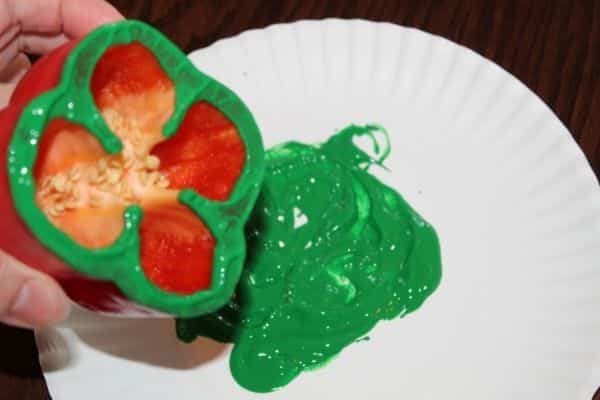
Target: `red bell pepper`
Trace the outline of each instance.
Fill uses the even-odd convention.
[[[141,22],[127,21],[101,27],[80,41],[65,44],[35,64],[16,88],[8,107],[0,113],[0,148],[7,158],[0,166],[0,247],[25,263],[56,278],[73,300],[93,310],[116,314],[153,313],[152,309],[179,316],[199,315],[215,310],[229,301],[240,275],[245,254],[243,227],[256,198],[263,171],[263,149],[257,125],[241,100],[224,86],[195,69],[185,56],[158,32]]]

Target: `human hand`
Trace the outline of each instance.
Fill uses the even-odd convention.
[[[110,5],[102,0],[0,0],[0,107],[5,107],[14,88],[30,65],[26,54],[44,54],[71,39],[80,37],[102,24],[122,19],[121,15]],[[23,327],[42,327],[59,322],[68,316],[70,308],[70,303],[59,285],[50,277],[24,265],[0,250],[0,322]]]

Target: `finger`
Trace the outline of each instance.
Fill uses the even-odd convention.
[[[19,53],[8,66],[4,70],[0,71],[0,83],[10,83],[17,84],[23,76],[31,66],[31,63],[28,57],[23,53]]]
[[[24,53],[20,53],[5,69],[0,71],[0,109],[6,107],[8,104],[11,96],[18,82],[31,66],[29,59]]]
[[[20,36],[20,50],[29,54],[45,54],[67,42],[68,38],[63,34],[58,34],[54,35],[48,34],[33,34],[25,33]]]
[[[17,24],[13,24],[8,20],[6,20],[6,15],[0,15],[0,71],[3,73],[13,62],[16,57],[19,53],[19,48],[20,44],[19,39],[20,28]],[[0,6],[0,13],[2,13],[4,8],[6,8],[6,2],[1,2],[2,6]]]
[[[3,48],[0,51],[0,71],[4,71],[15,59],[20,52],[20,41],[17,37],[11,41]]]
[[[0,1],[0,34],[4,34],[8,30],[14,27],[18,28],[14,18],[14,15],[12,11],[12,4],[9,4],[9,1]]]
[[[123,16],[111,5],[103,0],[62,0],[62,7],[61,20],[64,33],[73,38],[80,37],[99,26],[108,23],[123,20]]]
[[[65,319],[70,311],[70,304],[66,296],[58,284],[51,278],[26,266],[4,253],[0,252],[0,322],[25,327],[35,328],[42,327],[57,323]]]
[[[123,18],[115,8],[103,0],[8,0],[15,22],[20,24],[22,31],[29,32],[56,34],[63,32],[70,37],[80,37],[102,24],[119,20]]]
[[[0,35],[0,49],[4,48],[6,46],[11,42],[15,40],[20,32],[20,28],[17,24],[13,24],[5,28]]]

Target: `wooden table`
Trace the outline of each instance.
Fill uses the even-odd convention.
[[[221,38],[228,37],[250,28],[260,28],[273,23],[293,21],[306,18],[317,19],[329,17],[358,18],[390,22],[418,28],[445,37],[470,48],[491,59],[515,75],[543,99],[569,129],[586,154],[597,175],[600,173],[600,1],[594,0],[328,0],[111,0],[113,4],[126,16],[147,21],[160,29],[187,52],[208,45]],[[48,398],[47,390],[37,361],[37,353],[31,332],[0,326],[0,400],[36,400]],[[600,394],[593,398],[600,400]]]

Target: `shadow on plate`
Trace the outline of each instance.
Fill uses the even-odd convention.
[[[49,372],[68,367],[77,357],[73,341],[78,339],[86,345],[94,349],[115,357],[128,360],[171,369],[192,369],[215,360],[224,355],[228,345],[215,342],[208,339],[199,339],[191,344],[182,343],[176,338],[173,318],[117,318],[100,315],[76,307],[68,321],[59,328],[39,331],[36,336],[40,350],[40,360],[44,371]],[[77,337],[68,339],[71,333]]]
[[[51,372],[60,370],[68,367],[76,361],[76,350],[73,343],[59,330],[52,328],[48,328],[35,332],[35,339],[38,347],[40,366],[44,372]]]

